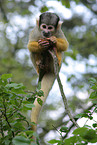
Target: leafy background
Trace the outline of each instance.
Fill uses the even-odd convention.
[[[50,11],[57,13],[60,17],[63,22],[62,26],[62,30],[63,30],[69,43],[69,47],[68,51],[64,53],[63,63],[60,75],[64,87],[64,91],[68,99],[69,105],[71,109],[74,116],[78,113],[84,112],[88,107],[93,108],[93,103],[88,99],[90,94],[91,90],[89,86],[89,81],[88,81],[90,77],[97,78],[97,0],[56,0],[54,1],[50,0],[44,1],[46,0],[0,0],[0,75],[6,73],[10,73],[13,75],[12,80],[17,83],[21,83],[21,82],[25,85],[27,89],[32,91],[36,89],[38,77],[33,67],[29,56],[29,52],[27,48],[29,33],[35,25],[35,20],[41,12]],[[55,128],[59,128],[66,123],[69,127],[73,128],[72,124],[67,124],[68,117],[64,109],[63,105],[59,91],[56,92],[57,83],[55,83],[53,88],[44,106],[40,116],[40,123],[38,127],[38,132],[41,139],[41,144],[43,145],[47,144],[47,139],[59,138],[58,132],[56,132]],[[83,122],[84,125],[84,120],[82,120],[77,122],[80,124]],[[70,129],[69,134],[72,134],[72,129]],[[89,125],[91,125],[91,122],[87,123]],[[64,138],[68,135],[64,134]],[[54,127],[51,125],[54,124]]]

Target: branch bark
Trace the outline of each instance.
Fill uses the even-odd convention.
[[[59,75],[59,71],[58,60],[56,55],[55,48],[53,48],[52,52],[50,49],[49,52],[53,58],[54,64],[54,68],[55,74],[59,87],[63,101],[66,111],[67,112],[70,119],[74,125],[78,128],[79,126],[74,119],[70,111],[68,104],[67,99],[63,90],[63,86],[60,79]]]

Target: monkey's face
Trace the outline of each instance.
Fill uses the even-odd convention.
[[[52,25],[41,24],[40,26],[42,37],[47,38],[51,37],[55,32],[55,27]]]

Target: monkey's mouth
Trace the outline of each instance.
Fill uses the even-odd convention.
[[[42,34],[43,38],[47,38],[51,37],[51,33],[49,32],[44,32],[43,30]]]

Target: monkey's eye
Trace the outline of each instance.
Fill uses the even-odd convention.
[[[49,26],[48,28],[49,30],[53,29],[53,27]]]
[[[43,28],[46,29],[46,25],[42,25]]]
[[[54,27],[52,26],[48,26],[48,30],[53,31],[54,29]]]
[[[43,23],[40,27],[42,28],[40,29],[46,29],[46,25],[44,24]]]

